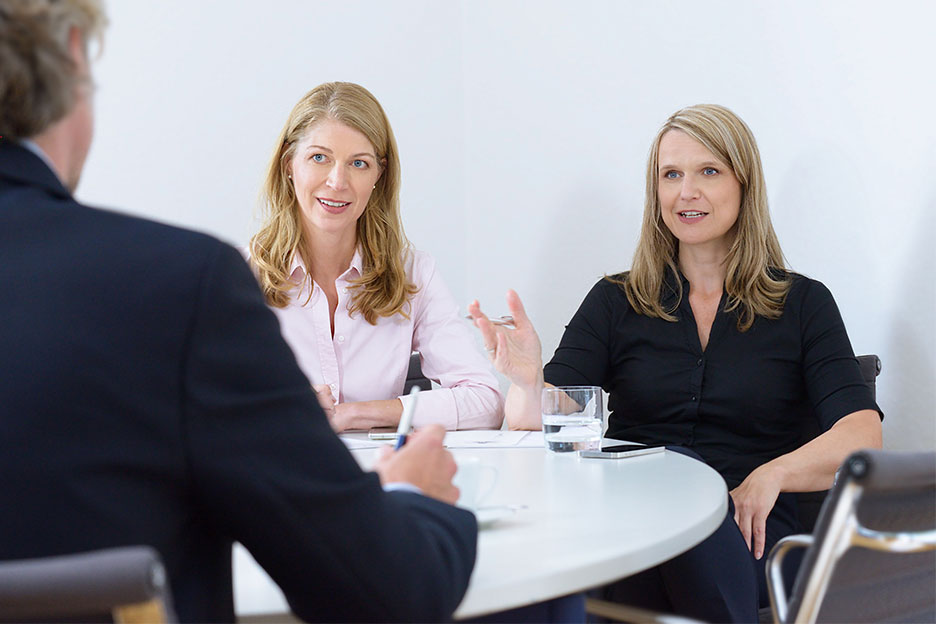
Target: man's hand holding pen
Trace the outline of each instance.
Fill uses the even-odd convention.
[[[381,455],[374,467],[383,484],[404,482],[417,486],[425,495],[453,505],[458,500],[459,490],[452,483],[457,467],[452,455],[443,445],[445,430],[441,425],[429,425],[408,436],[405,446],[396,451],[387,444],[381,450]]]

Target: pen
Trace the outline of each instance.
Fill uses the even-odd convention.
[[[492,325],[498,326],[515,327],[515,325],[513,317],[509,315],[499,317],[489,317],[488,321],[489,320]],[[464,317],[469,320],[474,320],[470,314]]]
[[[419,386],[413,386],[409,394],[410,400],[404,407],[397,431],[397,440],[394,448],[398,451],[406,442],[411,425],[413,415],[417,401],[417,396],[420,390]]]

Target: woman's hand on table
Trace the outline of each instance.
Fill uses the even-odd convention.
[[[340,433],[352,427],[352,411],[349,404],[345,403],[339,404],[335,404],[330,387],[326,384],[313,384],[313,388],[316,394],[317,399],[324,412],[332,428],[336,433]]]
[[[780,492],[780,480],[772,472],[772,468],[769,463],[757,468],[736,488],[729,493],[733,501],[735,509],[734,519],[738,526],[749,548],[758,560],[764,555],[766,519],[775,504]]]
[[[403,408],[401,399],[394,399],[354,402],[334,403],[329,386],[317,383],[314,387],[320,405],[325,412],[333,431],[340,433],[350,429],[369,429],[375,427],[398,426]]]
[[[442,426],[434,424],[420,429],[409,436],[405,445],[395,452],[389,444],[382,447],[380,456],[373,469],[379,476],[382,484],[401,482],[409,483],[419,488],[425,495],[453,505],[459,497],[459,489],[452,483],[457,467],[452,455],[443,445],[445,430]]]
[[[312,386],[319,404],[333,428],[337,433],[343,429],[336,428],[336,405],[333,398],[330,387],[326,384],[313,384]]]
[[[508,308],[514,320],[514,327],[495,326],[481,310],[477,300],[468,305],[468,311],[481,333],[486,351],[497,371],[504,375],[513,383],[524,388],[530,388],[542,383],[542,365],[541,343],[535,330],[525,312],[522,302],[515,291],[509,290],[506,297]]]

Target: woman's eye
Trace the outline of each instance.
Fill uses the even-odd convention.
[[[365,160],[357,159],[352,161],[352,166],[356,168],[363,169],[367,168],[368,164]]]
[[[325,162],[326,158],[325,154],[317,153],[311,156],[311,160],[312,160],[317,163],[321,163]]]
[[[711,176],[716,175],[718,174],[718,170],[714,168],[710,167],[707,167],[703,169],[703,174],[707,176]]]
[[[664,173],[664,178],[669,179],[677,179],[679,176],[678,172],[674,171],[668,171]]]

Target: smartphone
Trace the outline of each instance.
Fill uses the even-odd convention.
[[[657,453],[665,450],[665,446],[648,446],[636,444],[618,444],[620,445],[606,446],[601,448],[601,450],[588,450],[580,451],[580,456],[584,458],[599,458],[616,459]]]
[[[368,438],[371,440],[396,440],[397,436],[397,427],[376,427],[370,429],[368,433]]]

